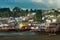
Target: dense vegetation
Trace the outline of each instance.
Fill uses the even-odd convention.
[[[0,8],[0,17],[10,17],[10,16],[14,17],[27,16],[28,13],[36,12],[36,19],[38,19],[40,20],[39,17],[41,18],[42,17],[41,12],[42,14],[41,10],[35,10],[37,9],[34,10],[30,9],[30,12],[28,9],[24,10],[18,7],[14,7],[11,12],[10,8]],[[40,12],[39,13],[39,11],[40,11]],[[38,21],[39,20],[37,20],[37,21]]]
[[[18,17],[23,16],[27,16],[28,13],[32,13],[35,12],[36,13],[33,19],[36,21],[42,21],[42,10],[38,9],[32,10],[31,8],[30,11],[28,9],[24,10],[18,7],[14,7],[11,12],[10,8],[0,8],[0,17]],[[46,14],[47,15],[56,15],[60,14],[60,12],[59,12],[55,10],[55,12],[51,12]],[[54,10],[53,8],[52,10]]]

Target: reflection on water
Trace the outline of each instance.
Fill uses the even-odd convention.
[[[7,32],[9,33],[5,32],[3,33],[1,32],[0,31],[0,36],[37,36],[38,34],[31,32]]]

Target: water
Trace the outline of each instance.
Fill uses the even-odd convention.
[[[33,32],[0,32],[0,36],[36,36],[39,35]]]

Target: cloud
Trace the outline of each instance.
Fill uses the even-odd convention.
[[[54,4],[55,2],[55,0],[49,0],[48,3],[50,5]]]
[[[16,6],[26,8],[47,8],[45,9],[49,8],[47,9],[52,8],[60,8],[60,0],[0,0],[0,6],[7,6],[12,8],[12,7]]]
[[[56,2],[57,8],[60,8],[60,0],[57,0]]]
[[[43,1],[41,0],[32,0],[32,2],[34,2],[39,3]]]

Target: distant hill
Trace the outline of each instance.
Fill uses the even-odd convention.
[[[0,8],[0,17],[7,17],[11,16],[11,12],[12,13],[9,8]]]
[[[11,10],[8,8],[0,8],[0,12],[9,11]]]

